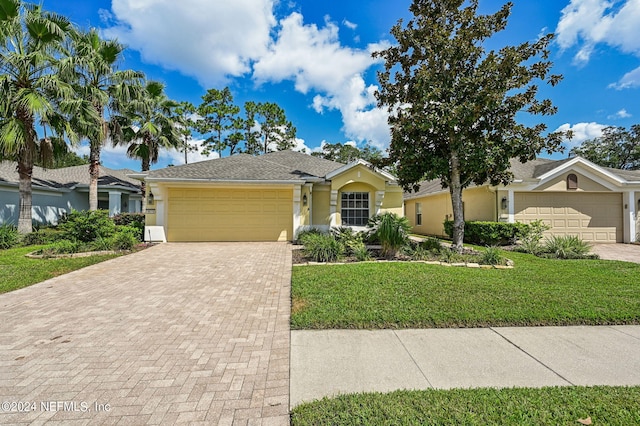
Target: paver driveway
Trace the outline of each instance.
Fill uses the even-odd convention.
[[[610,260],[617,260],[638,263],[640,263],[640,245],[632,244],[623,244],[619,243],[617,244],[595,244],[592,248],[592,252],[598,254],[601,259]]]
[[[182,422],[192,424],[288,424],[289,384],[290,246],[283,243],[169,243],[96,265],[17,291],[0,295],[0,400],[16,404],[2,404],[0,424],[42,423],[47,422],[98,424],[170,424]],[[29,411],[24,413],[6,412],[17,409]]]

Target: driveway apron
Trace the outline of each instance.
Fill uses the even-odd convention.
[[[66,424],[193,424],[288,425],[289,389],[289,338],[291,251],[286,243],[168,243],[99,264],[0,296],[0,424],[39,424],[47,422]]]

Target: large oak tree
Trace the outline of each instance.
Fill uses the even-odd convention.
[[[414,0],[409,10],[415,15],[405,26],[401,19],[390,31],[398,42],[384,51],[375,52],[373,56],[385,59],[385,69],[378,74],[380,85],[377,95],[380,106],[389,107],[392,138],[389,153],[390,160],[396,162],[399,182],[407,190],[417,189],[419,181],[440,179],[444,188],[449,188],[454,215],[453,244],[456,249],[462,250],[464,231],[462,190],[472,184],[506,184],[511,180],[510,159],[517,158],[523,162],[534,159],[542,150],[551,151],[560,148],[561,136],[558,132],[545,135],[546,127],[543,123],[530,126],[520,123],[517,116],[522,113],[548,115],[557,112],[550,99],[537,100],[538,82],[557,84],[562,76],[551,74],[548,46],[554,35],[548,34],[535,41],[488,51],[484,47],[485,41],[496,33],[505,29],[513,4],[509,2],[493,15],[478,15],[478,0]]]
[[[628,130],[624,127],[608,127],[604,129],[601,137],[585,141],[579,146],[573,148],[569,154],[573,156],[577,155],[601,166],[626,170],[636,170],[640,169],[640,124],[635,124]]]

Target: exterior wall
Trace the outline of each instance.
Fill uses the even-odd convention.
[[[400,216],[404,216],[404,211],[403,192],[401,187],[397,186],[393,186],[387,185],[385,194],[381,208],[381,213],[387,212],[394,213]]]
[[[300,226],[309,226],[311,223],[311,216],[312,212],[311,207],[313,203],[311,191],[312,190],[306,185],[302,187],[300,197]],[[304,201],[305,195],[307,198],[307,205],[304,205]]]
[[[312,195],[312,200],[311,217],[312,221],[311,225],[318,226],[330,226],[330,199],[331,195],[330,186],[326,185],[314,185]]]
[[[84,198],[86,194],[75,192],[48,192],[37,190],[33,190],[32,197],[32,218],[34,223],[55,225],[63,214],[70,212],[72,209],[79,210],[88,210],[88,198]],[[0,224],[8,223],[13,224],[17,224],[19,213],[19,192],[17,188],[7,188],[5,189],[0,189]]]
[[[405,214],[413,228],[413,232],[420,234],[427,235],[445,236],[444,227],[444,221],[453,219],[453,211],[450,193],[440,193],[429,196],[408,200],[405,203]],[[467,189],[463,191],[464,214],[467,221],[495,221],[497,216],[496,194],[487,186],[477,188]],[[416,203],[421,203],[422,213],[422,225],[416,225]]]
[[[551,181],[535,189],[538,191],[571,192],[607,192],[611,190],[602,185],[577,172],[572,170],[559,176]],[[578,179],[578,185],[577,189],[567,190],[567,176],[570,174],[575,174]]]
[[[373,189],[373,191],[384,191],[386,187],[385,179],[380,176],[367,167],[362,165],[359,165],[333,178],[331,184],[331,190],[339,190],[346,185],[353,183],[361,183],[370,185]]]

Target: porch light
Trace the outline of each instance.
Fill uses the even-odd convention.
[[[153,205],[154,203],[154,196],[152,192],[150,190],[149,192],[148,199],[148,203],[149,205]]]
[[[303,203],[303,206],[307,206],[308,202],[307,194],[304,194],[302,199]]]
[[[501,198],[501,207],[503,210],[507,209],[508,205],[508,200],[506,196]]]

